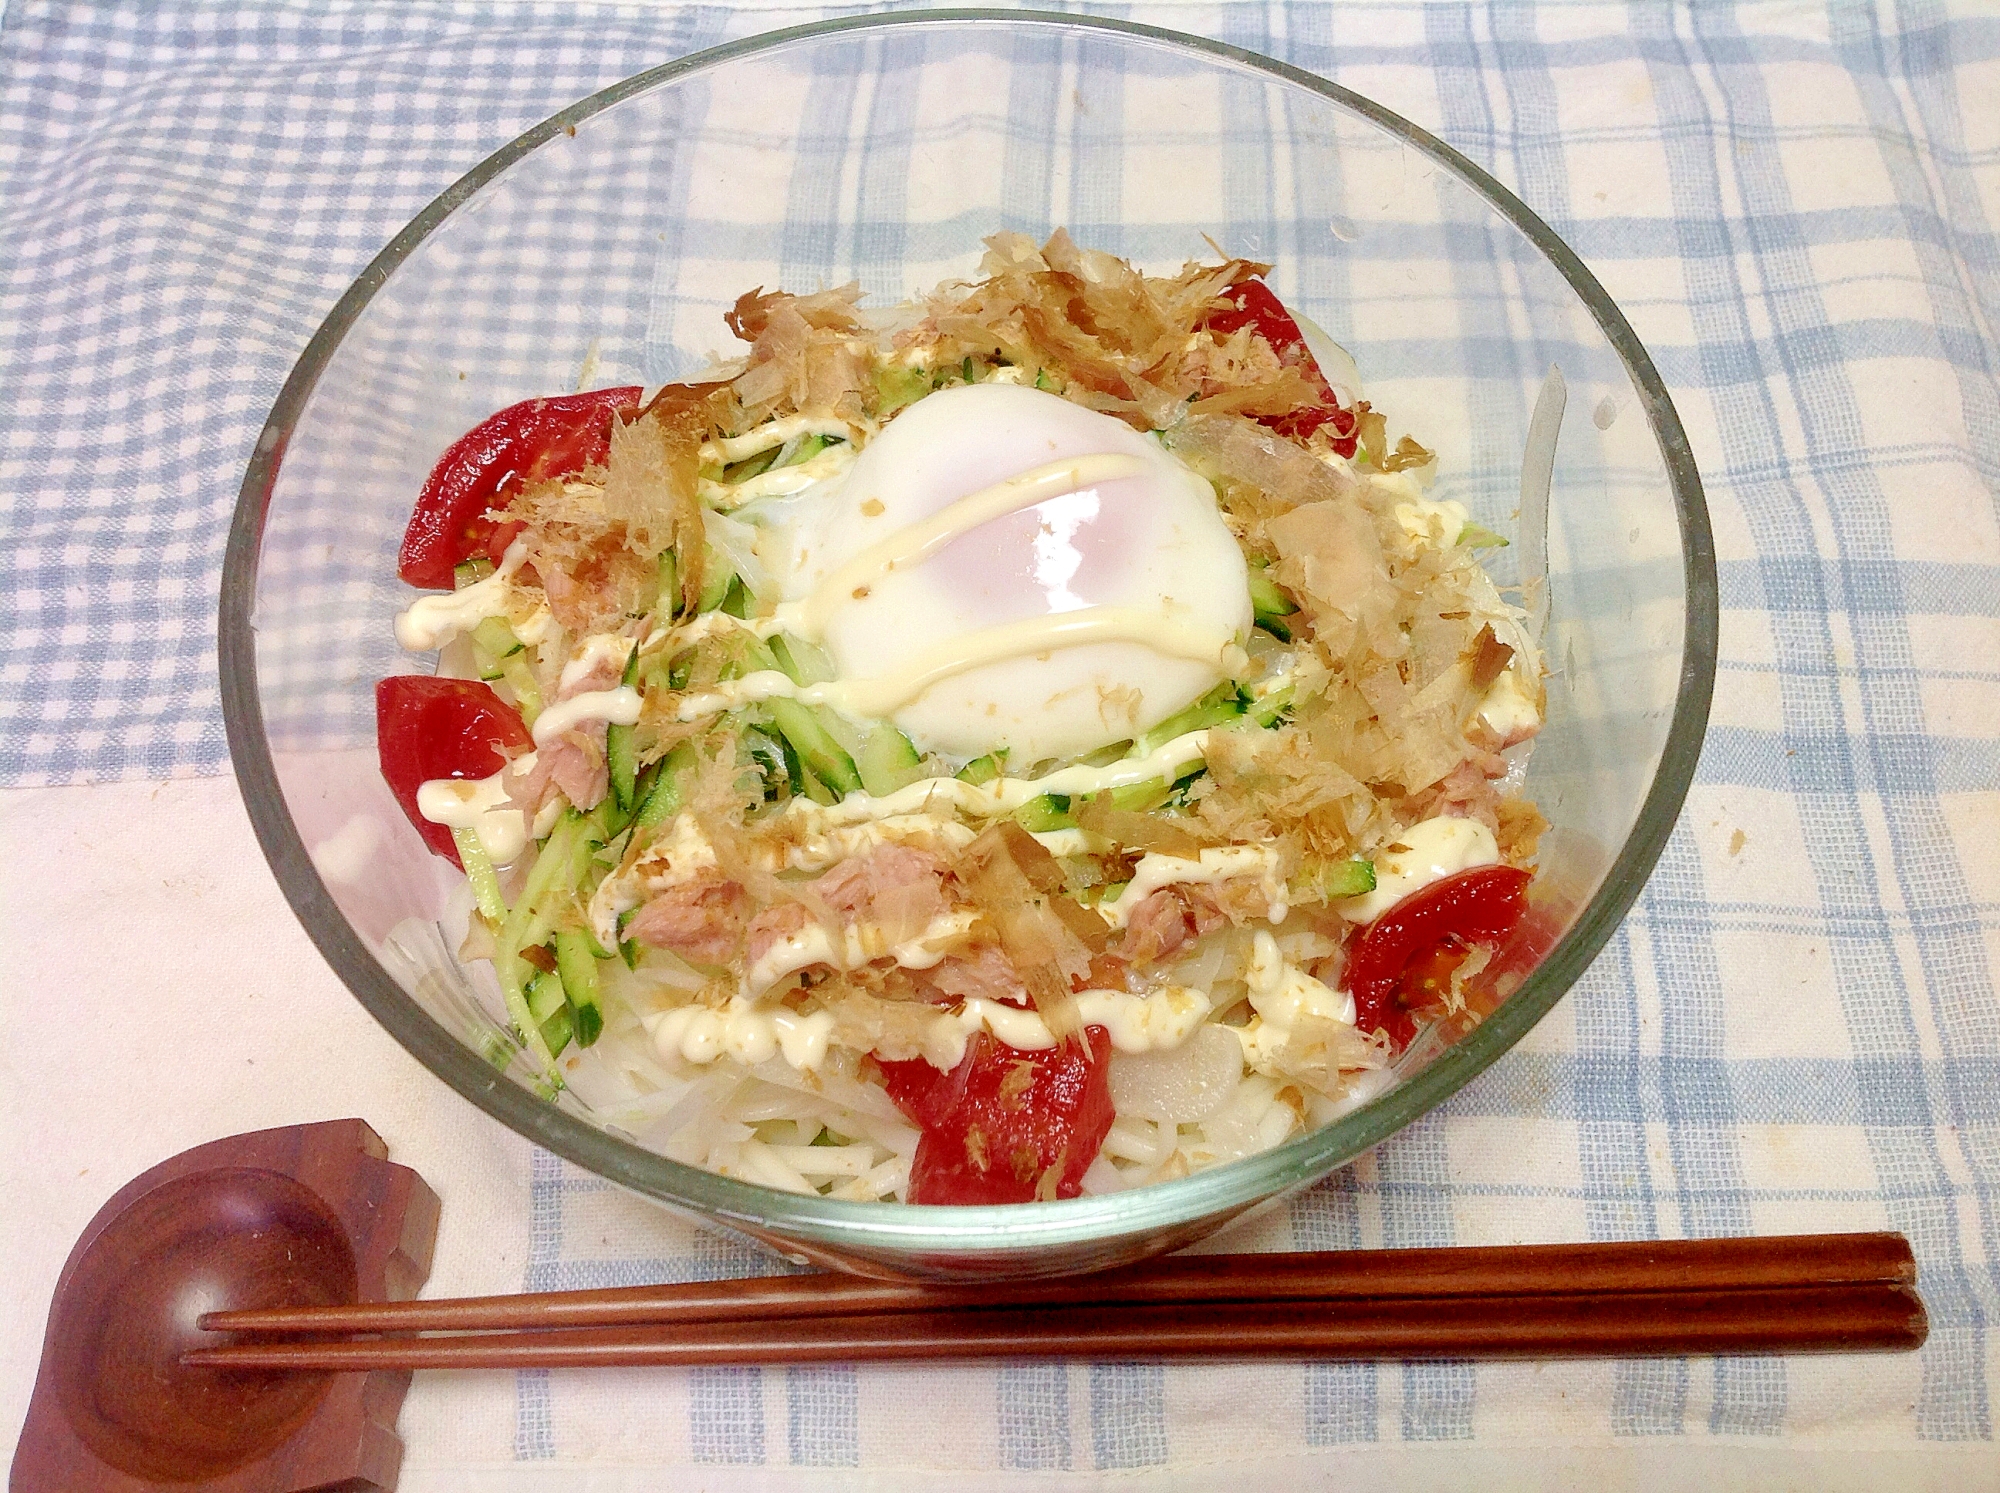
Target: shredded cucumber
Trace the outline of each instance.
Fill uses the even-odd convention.
[[[606,736],[606,756],[611,795],[618,809],[629,815],[634,803],[637,769],[633,725],[614,722],[608,725]],[[632,648],[621,677],[621,686],[629,688],[636,683],[639,661],[639,647],[635,644]]]
[[[885,366],[877,369],[875,380],[878,398],[878,418],[884,418],[894,411],[914,402],[931,391],[931,383],[928,371],[920,367],[902,366]]]
[[[921,777],[923,770],[919,755],[908,737],[893,725],[885,723],[873,729],[863,743],[856,765],[862,785],[871,796],[882,797],[894,792]]]
[[[775,698],[764,703],[775,726],[796,753],[803,766],[835,793],[842,796],[862,789],[863,782],[854,760],[823,726],[813,709],[795,700]]]
[[[703,614],[722,608],[736,579],[733,567],[724,554],[711,545],[706,547],[702,585],[697,610]]]
[[[684,741],[675,745],[655,768],[651,788],[643,797],[635,821],[640,828],[650,828],[666,822],[679,812],[685,798],[687,781],[696,764],[692,745]]]
[[[656,609],[662,619],[670,619],[677,615],[680,609],[679,577],[677,561],[673,550],[668,550],[661,554],[657,563],[656,596]]]
[[[1283,641],[1291,642],[1293,635],[1291,627],[1284,619],[1298,612],[1297,603],[1271,579],[1264,567],[1253,563],[1249,573],[1249,589],[1256,625]]]
[[[579,1047],[589,1047],[596,1041],[604,1026],[595,956],[588,935],[582,932],[560,931],[555,934],[556,956],[563,990],[567,996],[575,1038]]]
[[[1508,539],[1478,523],[1468,522],[1461,529],[1456,541],[1460,545],[1476,549],[1481,548],[1507,547],[1511,544]]]
[[[533,1022],[536,1038],[546,1046],[552,1057],[565,1049],[571,1040],[573,1028],[571,1012],[566,1002],[566,991],[558,973],[541,971],[529,984],[526,993],[526,1004]]]
[[[507,910],[495,870],[475,830],[465,827],[452,827],[452,837],[480,913],[492,925],[499,926],[507,918]]]
[[[525,651],[517,651],[502,662],[501,678],[512,690],[524,724],[531,729],[543,708],[541,693],[532,671],[527,664]]]
[[[1004,773],[1004,753],[989,753],[967,763],[956,775],[960,780],[977,786],[997,780]]]
[[[480,621],[471,632],[474,659],[480,679],[490,683],[505,678],[503,664],[506,659],[521,651],[523,646],[506,620],[500,617],[489,617]]]
[[[1221,724],[1244,714],[1244,701],[1236,683],[1226,681],[1206,695],[1140,735],[1133,744],[1131,755],[1141,757],[1149,755],[1166,743],[1188,733]]]
[[[1012,817],[1022,828],[1033,834],[1076,828],[1076,821],[1069,812],[1070,796],[1057,794],[1045,794],[1029,800],[1017,809]]]
[[[1290,879],[1289,890],[1293,899],[1302,903],[1329,901],[1364,894],[1373,890],[1377,883],[1375,867],[1369,859],[1356,857],[1348,860],[1325,860],[1309,859]]]
[[[1268,727],[1278,723],[1279,719],[1290,711],[1294,697],[1292,686],[1286,686],[1253,701],[1245,712],[1246,716],[1261,726]]]
[[[1131,812],[1146,812],[1166,804],[1174,786],[1157,779],[1109,790],[1107,795],[1111,808]]]
[[[551,1049],[529,1007],[527,997],[528,965],[521,952],[540,943],[549,926],[539,906],[550,894],[573,877],[574,842],[583,819],[574,809],[566,810],[546,840],[498,936],[494,963],[510,1017],[547,1080],[558,1088],[562,1082]]]
[[[822,650],[807,642],[779,634],[769,638],[767,646],[778,668],[801,687],[831,681],[836,673],[831,661]]]

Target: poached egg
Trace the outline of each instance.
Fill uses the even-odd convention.
[[[1253,623],[1246,562],[1220,514],[1211,486],[1151,438],[1108,416],[1031,387],[987,382],[936,391],[906,409],[868,443],[843,475],[810,488],[775,513],[759,549],[780,585],[784,625],[821,644],[844,683],[866,691],[921,749],[966,758],[1005,749],[1015,770],[1045,759],[1079,755],[1150,729],[1244,667],[1241,641]]]

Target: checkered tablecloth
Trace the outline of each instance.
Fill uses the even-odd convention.
[[[1915,1357],[1520,1365],[1048,1366],[435,1376],[418,1382],[404,1413],[408,1488],[872,1486],[1132,1481],[1168,1488],[1284,1477],[1323,1487],[2000,1487],[1994,1429],[2000,1190],[2000,13],[1978,5],[1273,3],[1087,6],[1223,39],[1334,78],[1433,130],[1517,190],[1590,264],[1654,354],[1689,431],[1715,519],[1724,612],[1714,723],[1687,810],[1643,898],[1593,970],[1528,1041],[1449,1104],[1235,1242],[1273,1247],[1461,1243],[1892,1227],[1912,1236],[1934,1331]],[[446,1195],[435,1294],[744,1273],[762,1264],[530,1148],[452,1098],[369,1025],[291,925],[233,803],[215,686],[214,611],[224,532],[251,444],[286,370],[352,276],[438,190],[533,121],[623,76],[711,44],[839,11],[780,4],[7,4],[0,25],[0,844],[0,915],[16,954],[0,1057],[0,1118],[18,1138],[0,1168],[0,1259],[24,1293],[0,1319],[0,1440],[24,1411],[48,1289],[77,1228],[122,1180],[173,1150],[237,1129],[361,1112]]]

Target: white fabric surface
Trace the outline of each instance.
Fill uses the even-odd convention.
[[[72,1242],[104,1199],[136,1173],[185,1148],[241,1130],[362,1115],[440,1194],[444,1211],[428,1296],[519,1290],[528,1255],[530,1147],[444,1090],[368,1018],[307,942],[269,877],[230,779],[0,791],[0,905],[17,962],[5,998],[13,1040],[0,1049],[0,1126],[17,1139],[0,1162],[0,1261],[15,1288],[0,1298],[0,1444],[13,1446],[32,1386],[50,1291]],[[547,1393],[561,1435],[552,1460],[516,1462],[517,1385],[511,1373],[421,1374],[402,1411],[407,1493],[650,1490],[673,1467],[677,1486],[726,1493],[767,1488],[910,1489],[1059,1488],[1123,1484],[1168,1490],[1264,1481],[1338,1489],[1680,1488],[1971,1489],[2000,1485],[1990,1443],[1924,1445],[1911,1439],[1919,1360],[1879,1356],[1790,1359],[1786,1436],[1635,1439],[1613,1435],[1602,1414],[1615,1364],[1492,1364],[1477,1368],[1477,1441],[1427,1445],[1395,1440],[1302,1453],[1294,1366],[1196,1368],[1176,1374],[1165,1410],[1178,1435],[1172,1464],[1125,1473],[996,1471],[993,1367],[874,1369],[859,1376],[862,1468],[689,1466],[690,1374],[678,1371],[556,1372]],[[604,1252],[680,1255],[730,1249],[643,1202],[604,1191],[587,1210]],[[1571,1237],[1560,1213],[1508,1217],[1473,1201],[1458,1216],[1462,1241]],[[1499,1126],[1455,1152],[1453,1170],[1465,1179],[1504,1179],[1522,1172],[1521,1134]],[[1863,1206],[1802,1218],[1773,1213],[1769,1226],[1879,1227],[1880,1210]],[[1077,1440],[1091,1444],[1089,1368],[1068,1370]],[[1231,1247],[1286,1247],[1290,1233],[1281,1218],[1216,1241]],[[787,1435],[786,1376],[766,1374],[766,1423]],[[1535,1033],[1534,1045],[1559,1050],[1571,1041],[1568,1002]],[[1398,1420],[1395,1376],[1383,1376],[1385,1422]],[[1725,856],[1728,825],[1699,830]]]
[[[1991,6],[1317,4],[1118,7],[1279,55],[1383,100],[1497,171],[1578,248],[1662,364],[1708,484],[1724,591],[1721,669],[1704,766],[1658,873],[1607,953],[1530,1039],[1449,1105],[1242,1242],[1365,1245],[1899,1226],[1917,1242],[1938,1330],[1922,1356],[1643,1364],[1184,1368],[1153,1378],[1115,1366],[864,1370],[845,1380],[775,1370],[738,1379],[667,1372],[421,1377],[403,1410],[407,1489],[1201,1487],[1259,1482],[1333,1488],[2000,1488],[1993,1438],[2000,1076],[2000,517],[1994,508],[2000,17]],[[222,770],[207,619],[222,522],[269,394],[332,299],[391,231],[462,168],[569,98],[694,46],[809,17],[807,7],[291,3],[79,6],[11,0],[0,36],[0,158],[19,190],[0,194],[0,332],[0,507],[12,521],[0,696],[0,766],[26,782]],[[76,1232],[125,1179],[186,1146],[258,1127],[360,1114],[445,1200],[432,1295],[520,1289],[533,1272],[672,1262],[738,1272],[753,1260],[553,1163],[452,1096],[377,1029],[313,951],[272,884],[228,777],[0,792],[0,926],[12,951],[0,1048],[0,1271],[0,1455],[19,1434],[52,1283]],[[64,247],[115,208],[136,259],[97,262],[63,292]],[[1048,1470],[1004,1472],[1008,1414],[1027,1415]],[[122,379],[124,418],[80,421]],[[30,759],[37,719],[63,771]],[[109,691],[89,716],[75,682]]]

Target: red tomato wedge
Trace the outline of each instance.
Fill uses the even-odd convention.
[[[628,418],[639,409],[640,387],[619,387],[579,394],[527,400],[497,412],[460,437],[436,463],[418,498],[399,551],[398,575],[409,585],[429,589],[452,589],[454,567],[468,558],[484,555],[497,563],[514,533],[486,516],[487,510],[501,503],[507,485],[569,475],[607,460],[613,416]]]
[[[1203,324],[1207,329],[1226,335],[1248,325],[1268,342],[1282,363],[1299,371],[1322,394],[1320,403],[1277,416],[1258,417],[1259,422],[1289,438],[1302,441],[1322,426],[1330,427],[1334,452],[1344,457],[1352,457],[1357,449],[1355,413],[1341,406],[1307,346],[1297,322],[1261,279],[1251,278],[1236,282],[1223,292],[1226,309],[1209,313]]]
[[[947,1205],[1027,1202],[1042,1197],[1077,1197],[1082,1176],[1096,1156],[1115,1117],[1108,1087],[1109,1033],[1104,1027],[1087,1027],[1088,1051],[1075,1039],[1043,1051],[1017,1051],[983,1032],[973,1036],[959,1065],[946,1074],[922,1059],[880,1063],[890,1098],[923,1130],[905,1198],[911,1203]]]
[[[489,686],[478,681],[402,674],[380,680],[376,690],[378,750],[382,774],[400,806],[434,853],[460,864],[450,829],[422,818],[416,796],[422,783],[443,778],[480,779],[499,771],[510,758],[533,748],[532,739],[517,711],[502,701]]]
[[[1415,1034],[1411,1006],[1420,1002],[1398,999],[1409,992],[1421,995],[1425,982],[1447,977],[1454,960],[1448,945],[1497,944],[1512,932],[1525,912],[1525,894],[1531,878],[1528,872],[1504,865],[1467,870],[1441,879],[1404,897],[1362,931],[1350,950],[1345,981],[1356,1000],[1357,1026],[1363,1031],[1384,1030],[1399,1049]]]

